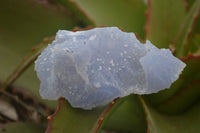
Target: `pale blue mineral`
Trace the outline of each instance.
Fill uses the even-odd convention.
[[[158,49],[148,41],[144,44],[139,42],[134,34],[124,32],[115,27],[108,27],[104,28],[97,28],[85,31],[70,32],[72,31],[59,30],[54,41],[44,50],[35,62],[35,69],[40,80],[41,80],[40,91],[40,95],[45,99],[55,100],[61,97],[66,98],[72,106],[85,109],[91,109],[97,106],[104,105],[110,102],[117,97],[123,97],[132,93],[137,94],[146,94],[155,93],[166,88],[169,88],[172,83],[178,78],[185,65],[182,61],[173,56],[171,52],[167,49]]]

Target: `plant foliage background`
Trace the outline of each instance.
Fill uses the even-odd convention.
[[[0,133],[41,133],[46,131],[46,133],[96,133],[100,132],[133,133],[144,133],[148,132],[153,133],[196,133],[200,132],[200,69],[200,0],[168,0],[164,1],[158,0],[5,0],[0,2],[0,99]],[[87,29],[89,27],[96,27],[98,26],[117,26],[128,32],[134,32],[143,43],[147,39],[160,48],[170,48],[174,55],[184,61],[187,65],[179,79],[170,88],[155,94],[140,96],[134,94],[121,99],[117,99],[105,107],[100,107],[90,111],[86,111],[72,108],[67,101],[61,98],[57,102],[44,100],[41,99],[38,92],[40,83],[33,68],[33,63],[42,50],[54,39],[54,36],[58,29],[75,30]]]

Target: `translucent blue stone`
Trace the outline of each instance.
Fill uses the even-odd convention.
[[[58,31],[55,41],[44,50],[35,62],[35,69],[40,80],[41,80],[40,95],[45,99],[55,100],[61,97],[66,98],[72,106],[85,109],[91,109],[97,106],[105,105],[118,97],[123,97],[132,93],[139,94],[148,94],[155,93],[166,88],[169,88],[172,83],[178,78],[185,65],[182,61],[173,56],[171,52],[167,49],[159,49],[154,46],[148,41],[144,44],[139,42],[133,33],[127,33],[122,31],[115,27],[108,27],[104,28],[96,28],[91,30],[74,32],[62,30]]]

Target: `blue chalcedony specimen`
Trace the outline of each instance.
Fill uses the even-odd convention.
[[[132,93],[137,94],[148,94],[155,93],[166,88],[169,88],[172,83],[178,78],[185,65],[182,61],[173,56],[171,52],[167,49],[158,49],[148,41],[144,44],[139,42],[134,34],[124,32],[115,27],[107,27],[103,28],[97,28],[86,31],[70,32],[72,31],[59,30],[54,41],[44,50],[35,62],[35,69],[40,80],[41,80],[40,91],[40,95],[45,99],[55,100],[62,96],[67,99],[73,107],[77,107],[85,109],[90,109],[98,106],[107,104],[117,97],[123,97]]]

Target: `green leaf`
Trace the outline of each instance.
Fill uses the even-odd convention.
[[[192,25],[189,33],[188,38],[185,43],[184,45],[184,49],[183,54],[186,55],[189,53],[195,53],[199,50],[197,49],[200,49],[200,24],[199,26],[200,20],[200,10],[198,10],[196,16],[194,16]]]
[[[146,26],[147,32],[147,37],[152,43],[160,48],[168,48],[169,44],[171,44],[171,42],[177,34],[179,30],[179,29],[183,22],[186,14],[185,7],[183,1],[184,0],[163,0],[165,1],[159,0],[149,0],[148,7],[147,22]]]
[[[107,130],[118,131],[129,131],[146,132],[146,123],[144,114],[143,109],[136,95],[130,95],[130,96],[123,98],[120,99],[111,103],[109,106],[99,107],[92,110],[84,110],[71,107],[71,106],[66,100],[62,99],[59,100],[59,105],[57,111],[53,115],[48,118],[49,122],[48,126],[47,133],[58,133],[56,132],[62,133],[67,132],[80,133],[78,132],[84,133],[88,133],[99,132],[102,127]],[[75,127],[78,125],[79,128]],[[62,122],[65,121],[65,123]]]
[[[34,46],[38,44],[42,41],[44,37],[49,36],[54,36],[58,29],[71,29],[75,26],[78,25],[76,21],[73,16],[68,15],[69,11],[47,3],[45,4],[38,3],[37,1],[31,0],[7,0],[5,1],[1,1],[0,8],[0,15],[1,19],[0,24],[0,58],[1,62],[0,69],[1,69],[0,74],[0,81],[5,80],[12,72],[23,58],[31,49]],[[36,96],[40,99],[38,91],[40,83],[36,75],[32,65],[32,67],[27,70],[17,81],[14,85],[26,88],[28,93]]]
[[[52,3],[56,3],[56,4],[58,3],[62,5],[63,7],[67,7],[66,8],[71,10],[71,12],[72,10],[71,15],[75,17],[76,21],[77,19],[78,21],[79,26],[85,27],[86,25],[89,26],[95,26],[94,22],[89,17],[83,10],[79,9],[79,8],[76,4],[75,2],[68,0],[48,0],[52,2]]]
[[[151,107],[145,99],[145,102],[143,102],[145,110],[147,116],[148,126],[149,133],[195,133],[200,132],[200,125],[199,127],[200,119],[200,102],[197,103],[192,107],[183,113],[175,115],[170,115],[162,113]]]
[[[143,97],[147,100],[156,108],[161,111],[167,113],[172,113],[172,114],[176,113],[176,114],[184,111],[187,109],[197,101],[195,100],[198,100],[200,96],[200,92],[199,88],[200,84],[200,70],[199,72],[200,64],[200,56],[190,55],[186,56],[188,57],[182,58],[182,59],[186,64],[187,65],[183,72],[178,80],[174,82],[170,88],[155,94],[153,94]]]
[[[141,103],[136,95],[131,95],[124,98],[118,99],[111,102],[109,106],[99,107],[92,110],[84,110],[71,107],[71,105],[65,100],[63,98],[59,99],[59,104],[57,110],[53,115],[48,117],[49,122],[47,130],[47,133],[63,133],[67,132],[80,133],[95,133],[101,131],[101,128],[112,131],[133,132],[138,132],[145,133],[146,131],[146,123],[144,111],[142,106]],[[78,126],[79,128],[76,127]]]
[[[122,101],[113,112],[109,113],[108,112],[107,119],[104,124],[104,129],[109,131],[124,132],[131,132],[142,133],[146,133],[147,129],[146,118],[142,105],[137,95],[133,95],[133,94],[126,97],[120,99],[118,99]],[[116,104],[118,104],[117,102]]]
[[[64,100],[64,98],[60,98],[59,100],[59,104],[57,110],[53,115],[48,117],[48,127],[46,131],[48,133],[95,133],[99,132],[101,127],[102,121],[103,121],[105,116],[114,104],[116,102],[113,102],[108,106],[99,107],[92,110],[86,110],[75,108],[74,108],[69,104],[67,100]]]
[[[146,6],[143,0],[75,0],[71,2],[73,3],[84,13],[97,25],[95,26],[116,26],[120,27],[126,31],[129,31],[134,32],[138,34],[140,38],[144,39],[145,37],[144,27],[146,18],[145,15]],[[63,2],[61,3],[68,3],[68,0],[60,0],[58,0]]]
[[[192,29],[194,27],[194,23],[195,23],[198,16],[200,12],[200,1],[198,0],[196,0],[193,4],[189,11],[188,11],[187,15],[182,23],[182,25],[180,27],[179,31],[177,35],[173,41],[174,45],[175,44],[177,48],[177,54],[175,54],[179,57],[182,57],[187,56],[188,52],[189,54],[190,48],[189,50],[188,45],[190,45],[190,43],[187,43],[188,39],[189,39],[189,35],[191,34],[193,29]],[[199,28],[194,28],[194,29],[198,29]]]
[[[180,77],[176,82],[172,84],[172,86],[170,88],[155,94],[152,94],[144,97],[145,98],[156,108],[160,111],[175,114],[185,111],[186,109],[189,108],[198,98],[200,96],[200,92],[198,88],[199,84],[197,81],[200,80],[200,74],[198,70],[200,66],[199,61],[200,62],[198,58],[195,58],[199,56],[189,55],[186,58],[188,58],[188,60],[185,60],[187,65],[182,74]],[[193,5],[187,13],[187,15],[185,17],[182,25],[180,23],[178,27],[181,27],[177,30],[177,35],[176,34],[173,34],[176,35],[176,39],[174,41],[175,46],[177,48],[177,54],[178,56],[182,56],[182,54],[179,53],[183,52],[185,45],[183,45],[187,39],[189,34],[188,32],[189,29],[191,29],[193,25],[194,22],[194,16],[198,13],[198,7],[200,3],[198,0]],[[166,43],[166,48],[170,44],[170,39],[166,40],[166,38],[164,37],[168,35],[163,36],[163,38],[158,36],[157,37],[155,36],[155,40],[162,40],[163,42],[168,42],[168,43]],[[174,12],[174,15],[177,16],[177,21],[179,21],[178,17],[180,16],[178,14],[177,12]],[[153,6],[156,3],[154,3],[155,0],[151,1],[151,4],[154,3],[153,5],[151,5],[151,8],[156,8]],[[162,26],[167,25],[172,22],[163,23]],[[163,31],[164,34],[168,34],[172,32]],[[194,40],[198,40],[198,37],[194,39],[193,37],[191,37],[194,42]],[[156,34],[155,31],[152,30],[152,34]],[[165,8],[161,6],[161,7],[159,7],[159,11],[161,8]],[[192,49],[195,49],[195,47],[194,46],[192,46]],[[159,12],[156,13],[155,11],[155,14],[160,14]],[[174,1],[172,3],[178,2],[178,1]],[[196,47],[196,50],[198,50],[198,46]],[[150,20],[152,13],[150,14]],[[171,30],[175,30],[176,28],[174,27],[175,29],[171,29]],[[167,1],[166,2],[169,2],[168,4],[171,2]],[[168,13],[172,11],[168,11]],[[156,18],[159,19],[160,22],[160,18]],[[170,9],[169,6],[168,9]],[[155,18],[152,18],[154,20]],[[181,7],[183,7],[183,5]],[[151,34],[150,36],[152,36]],[[193,56],[195,57],[193,58]],[[182,8],[181,8],[182,11]],[[162,20],[162,17],[161,17]],[[192,57],[192,58],[189,58]]]
[[[39,45],[32,48],[29,54],[26,55],[22,60],[16,67],[14,71],[9,75],[5,81],[1,84],[0,89],[5,89],[10,86],[11,86],[13,82],[15,82],[16,79],[31,65],[40,54],[46,46],[54,40],[54,37],[49,38],[44,39],[44,41]]]
[[[44,133],[45,129],[41,124],[32,123],[28,122],[25,123],[21,122],[17,122],[15,123],[10,123],[3,126],[1,126],[1,128],[0,133]]]
[[[193,53],[194,55],[200,48],[200,33],[195,33],[197,34],[192,35],[194,34],[190,35],[190,36],[188,40],[186,42],[184,46],[184,54],[183,52],[184,55]]]

